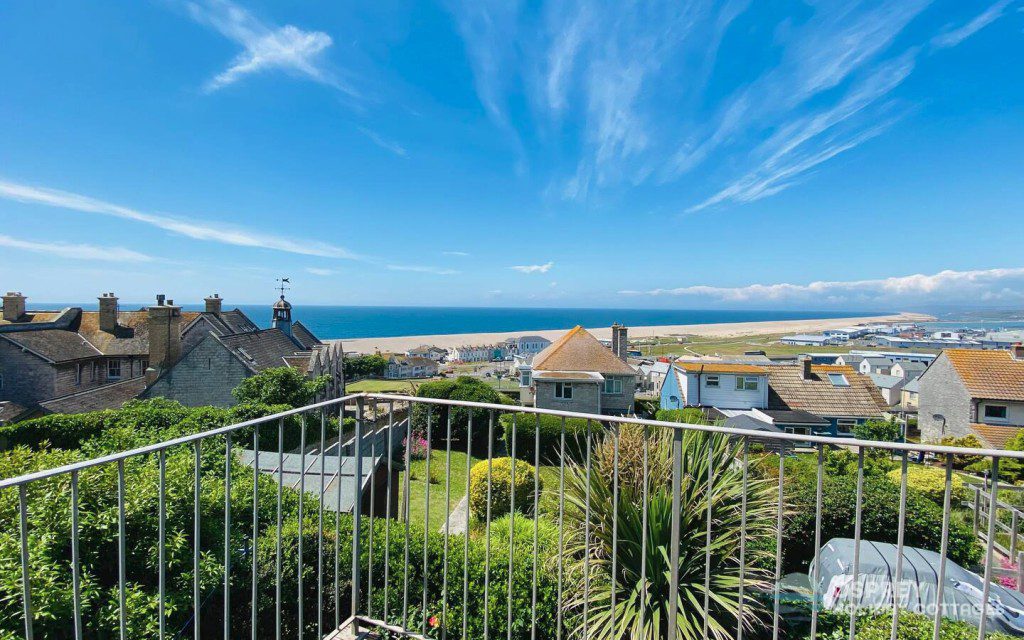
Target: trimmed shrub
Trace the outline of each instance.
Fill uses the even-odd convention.
[[[507,450],[510,454],[513,450],[512,431],[513,420],[515,420],[515,453],[517,458],[531,462],[535,460],[535,449],[539,427],[540,460],[557,463],[559,457],[563,419],[557,416],[544,414],[503,414],[499,420]],[[585,444],[584,438],[587,428],[587,419],[568,418],[564,420],[565,428],[565,442],[567,458],[579,459]],[[602,423],[591,422],[591,432],[598,435],[604,428]]]
[[[55,414],[0,427],[0,445],[5,449],[21,446],[38,447],[45,441],[55,448],[66,449],[77,449],[83,441],[100,433],[113,412],[107,411],[97,412],[73,415]]]
[[[511,458],[505,457],[491,460],[491,513],[493,517],[510,512],[512,495]],[[475,517],[481,520],[485,519],[487,511],[488,485],[488,460],[483,460],[473,465],[470,472],[469,511]],[[530,514],[534,509],[534,480],[535,468],[527,463],[517,460],[514,491],[516,510]]]
[[[660,421],[707,425],[711,423],[701,409],[690,407],[681,409],[662,409],[657,411],[656,416],[656,420]]]
[[[450,407],[439,405],[414,404],[412,414],[412,423],[414,428],[425,433],[428,415],[431,416],[431,439],[433,444],[445,440],[447,433],[447,420],[451,417],[451,440],[458,442],[465,442],[470,421],[472,417],[472,439],[475,447],[486,446],[490,410],[483,409],[469,409],[465,407]],[[512,405],[513,401],[479,379],[468,376],[461,376],[454,379],[437,380],[423,383],[417,389],[417,397],[455,400],[495,404]]]
[[[908,466],[907,485],[909,490],[918,492],[940,506],[944,504],[945,484],[945,470],[940,468],[916,466]],[[953,474],[951,481],[951,505],[955,506],[968,499],[968,491],[959,475]],[[901,480],[901,469],[894,469],[885,475],[898,487]]]
[[[947,436],[942,438],[940,445],[963,448],[985,448],[979,438],[972,434],[962,437]],[[974,455],[958,454],[953,456],[953,465],[955,469],[962,470],[973,464],[985,461],[985,457]]]

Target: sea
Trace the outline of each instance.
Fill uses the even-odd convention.
[[[295,304],[292,319],[300,321],[322,339],[388,337],[474,333],[521,332],[568,329],[578,324],[587,327],[602,327],[617,322],[630,326],[658,326],[877,316],[892,313],[888,311],[801,311],[779,310],[664,310],[642,309],[448,307],[354,306],[328,306]],[[226,305],[224,309],[239,308],[260,326],[270,326],[271,305]],[[86,309],[96,309],[97,303],[37,303],[32,307],[43,309],[57,309],[69,306],[80,306]],[[121,310],[141,309],[146,304],[121,301]],[[202,305],[186,305],[184,310],[202,310]]]

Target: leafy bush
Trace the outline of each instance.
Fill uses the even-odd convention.
[[[546,414],[518,414],[503,414],[499,420],[502,429],[507,451],[513,452],[512,430],[513,420],[515,421],[515,453],[517,458],[531,462],[535,460],[537,438],[539,430],[540,458],[542,462],[558,462],[561,446],[561,437],[563,426],[563,418]],[[588,420],[568,417],[564,421],[566,456],[573,459],[579,459],[584,446]],[[591,422],[590,427],[593,433],[597,433],[604,428],[600,423]]]
[[[270,405],[283,404],[298,407],[310,404],[326,387],[328,379],[325,375],[311,380],[295,368],[286,366],[267,369],[242,381],[237,388],[232,391],[239,403],[257,403]]]
[[[503,457],[490,460],[490,500],[492,517],[511,512],[512,503],[512,458]],[[488,500],[488,460],[483,460],[473,465],[470,472],[469,509],[471,514],[482,521],[486,517]],[[517,460],[516,467],[514,492],[515,498],[515,508],[524,513],[531,513],[534,509],[534,482],[535,468],[527,463]]]
[[[701,409],[691,407],[680,409],[662,409],[657,411],[656,416],[656,420],[661,421],[704,425],[710,423],[706,415]]]
[[[857,640],[888,640],[891,636],[892,614],[888,607],[883,610],[862,609],[857,613],[856,636]],[[803,640],[809,637],[811,613],[810,603],[786,603],[791,611],[781,618],[780,637],[784,640]],[[934,618],[901,609],[896,636],[902,640],[932,640]],[[848,611],[838,610],[820,610],[818,620],[817,637],[823,640],[846,640],[849,636],[850,616]],[[945,640],[976,640],[979,631],[973,624],[949,619],[942,619],[940,639]],[[1010,640],[1013,636],[1004,633],[988,631],[985,636],[989,640]],[[754,636],[759,639],[771,633],[769,631]]]
[[[388,360],[379,354],[368,354],[345,359],[344,365],[345,375],[347,380],[356,379],[371,376],[381,376],[385,374],[388,364]]]
[[[44,441],[59,449],[75,449],[85,440],[94,436],[101,432],[112,412],[102,411],[92,413],[69,415],[55,414],[7,425],[0,426],[0,445],[5,449],[21,446],[37,447]]]
[[[983,444],[977,436],[972,434],[961,437],[947,436],[941,439],[941,445],[946,446],[965,448],[984,448]],[[982,456],[965,454],[955,454],[953,457],[953,466],[955,469],[962,470],[973,464],[982,462],[986,459]]]
[[[807,479],[795,483],[787,497],[792,513],[786,521],[782,548],[785,571],[805,571],[815,554],[814,542],[815,524],[815,483]],[[889,543],[897,543],[900,490],[887,477],[865,477],[862,504],[862,540]],[[833,538],[853,538],[856,518],[856,478],[846,477],[824,477],[821,537],[823,542]],[[942,508],[917,491],[908,491],[904,541],[907,546],[919,547],[939,552],[941,547]],[[980,560],[981,552],[969,526],[953,520],[949,529],[948,557],[963,566],[969,566]]]
[[[470,420],[472,420],[472,437],[474,446],[486,445],[486,440],[490,411],[485,409],[470,409],[466,407],[450,407],[442,405],[435,406],[419,403],[413,405],[412,418],[414,428],[426,432],[427,417],[430,416],[432,426],[431,435],[434,442],[443,441],[447,435],[447,420],[451,417],[451,440],[458,442],[465,442],[469,430]],[[425,382],[417,388],[416,397],[444,399],[506,405],[515,404],[513,401],[479,379],[468,376],[461,376],[454,379],[447,379]]]
[[[859,439],[887,442],[896,442],[902,440],[902,427],[894,420],[869,420],[854,426],[853,431],[854,436]]]
[[[941,506],[944,504],[945,486],[945,470],[941,468],[916,466],[908,466],[907,482],[908,490],[916,491]],[[953,473],[951,480],[951,505],[955,506],[968,499],[968,491],[961,477]],[[887,473],[888,478],[899,487],[901,480],[901,469],[895,469]]]

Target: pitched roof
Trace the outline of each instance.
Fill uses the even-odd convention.
[[[741,364],[706,362],[695,362],[677,361],[675,365],[688,372],[721,373],[737,373],[744,374],[765,375],[768,371],[763,367]]]
[[[146,389],[145,377],[138,377],[115,383],[105,384],[90,390],[75,393],[45,401],[40,403],[40,408],[49,413],[56,413],[69,414],[120,408],[126,402],[136,397]]]
[[[618,358],[591,334],[580,326],[576,326],[535,356],[532,365],[534,370],[561,371],[590,371],[613,374],[635,375],[634,371],[629,365]]]
[[[28,411],[26,408],[11,401],[0,401],[0,425],[6,424],[16,420]]]
[[[888,389],[896,386],[903,381],[903,377],[889,375],[872,373],[873,374],[868,374],[869,376],[877,387]]]
[[[253,332],[214,337],[240,358],[253,371],[261,371],[265,369],[289,365],[283,358],[297,355],[300,351],[296,343],[286,334],[278,328],[271,328]]]
[[[923,363],[915,361],[899,361],[901,362],[896,362],[894,366],[899,365],[902,370],[912,372],[920,372],[924,371],[927,367],[927,365]]]
[[[768,367],[769,398],[768,409],[800,409],[822,416],[880,417],[887,404],[870,378],[856,373],[852,367],[836,365],[812,365],[810,379],[803,379],[803,366],[780,365]],[[828,373],[842,373],[850,386],[835,386],[828,377]]]
[[[866,357],[863,359],[871,365],[876,366],[890,366],[894,364],[894,363],[891,359],[883,357]]]
[[[982,424],[978,423],[974,423],[969,426],[983,441],[993,448],[1000,449],[1004,449],[1008,441],[1018,434],[1022,429],[1022,427]]]
[[[307,328],[300,322],[297,321],[292,324],[292,334],[294,339],[298,341],[301,346],[305,349],[310,349],[314,346],[322,343],[322,341],[318,338]]]
[[[828,425],[828,421],[807,411],[796,409],[765,409],[760,411],[773,419],[776,424],[807,425]]]
[[[920,378],[912,378],[903,388],[903,390],[913,393],[919,393],[920,387]]]
[[[87,358],[92,358],[101,355],[100,351],[78,334],[74,332],[56,329],[45,329],[43,330],[0,334],[0,338],[3,338],[53,363],[67,362]]]
[[[972,397],[977,398],[1024,401],[1024,361],[1015,360],[1009,351],[997,350],[978,350],[951,349],[943,351]]]

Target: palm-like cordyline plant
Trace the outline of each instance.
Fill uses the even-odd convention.
[[[739,607],[741,522],[743,495],[742,468],[738,461],[742,444],[720,434],[691,431],[683,432],[680,514],[678,613],[675,623],[669,621],[670,608],[672,497],[672,431],[624,425],[619,438],[619,508],[614,508],[615,443],[610,433],[594,439],[589,474],[586,461],[567,461],[565,481],[566,525],[571,534],[565,550],[570,560],[568,632],[572,635],[602,640],[629,638],[732,638],[739,623],[751,630],[765,612],[751,592],[768,587],[768,574],[756,567],[765,566],[763,549],[773,547],[775,499],[765,480],[748,477],[746,503],[746,539],[743,583],[747,596]],[[644,511],[644,441],[648,448],[646,555],[643,551]],[[616,525],[615,572],[612,563],[613,529]],[[709,503],[711,507],[711,537],[708,545],[707,522]],[[706,573],[706,552],[710,551],[710,567]],[[709,614],[705,621],[705,595]]]

